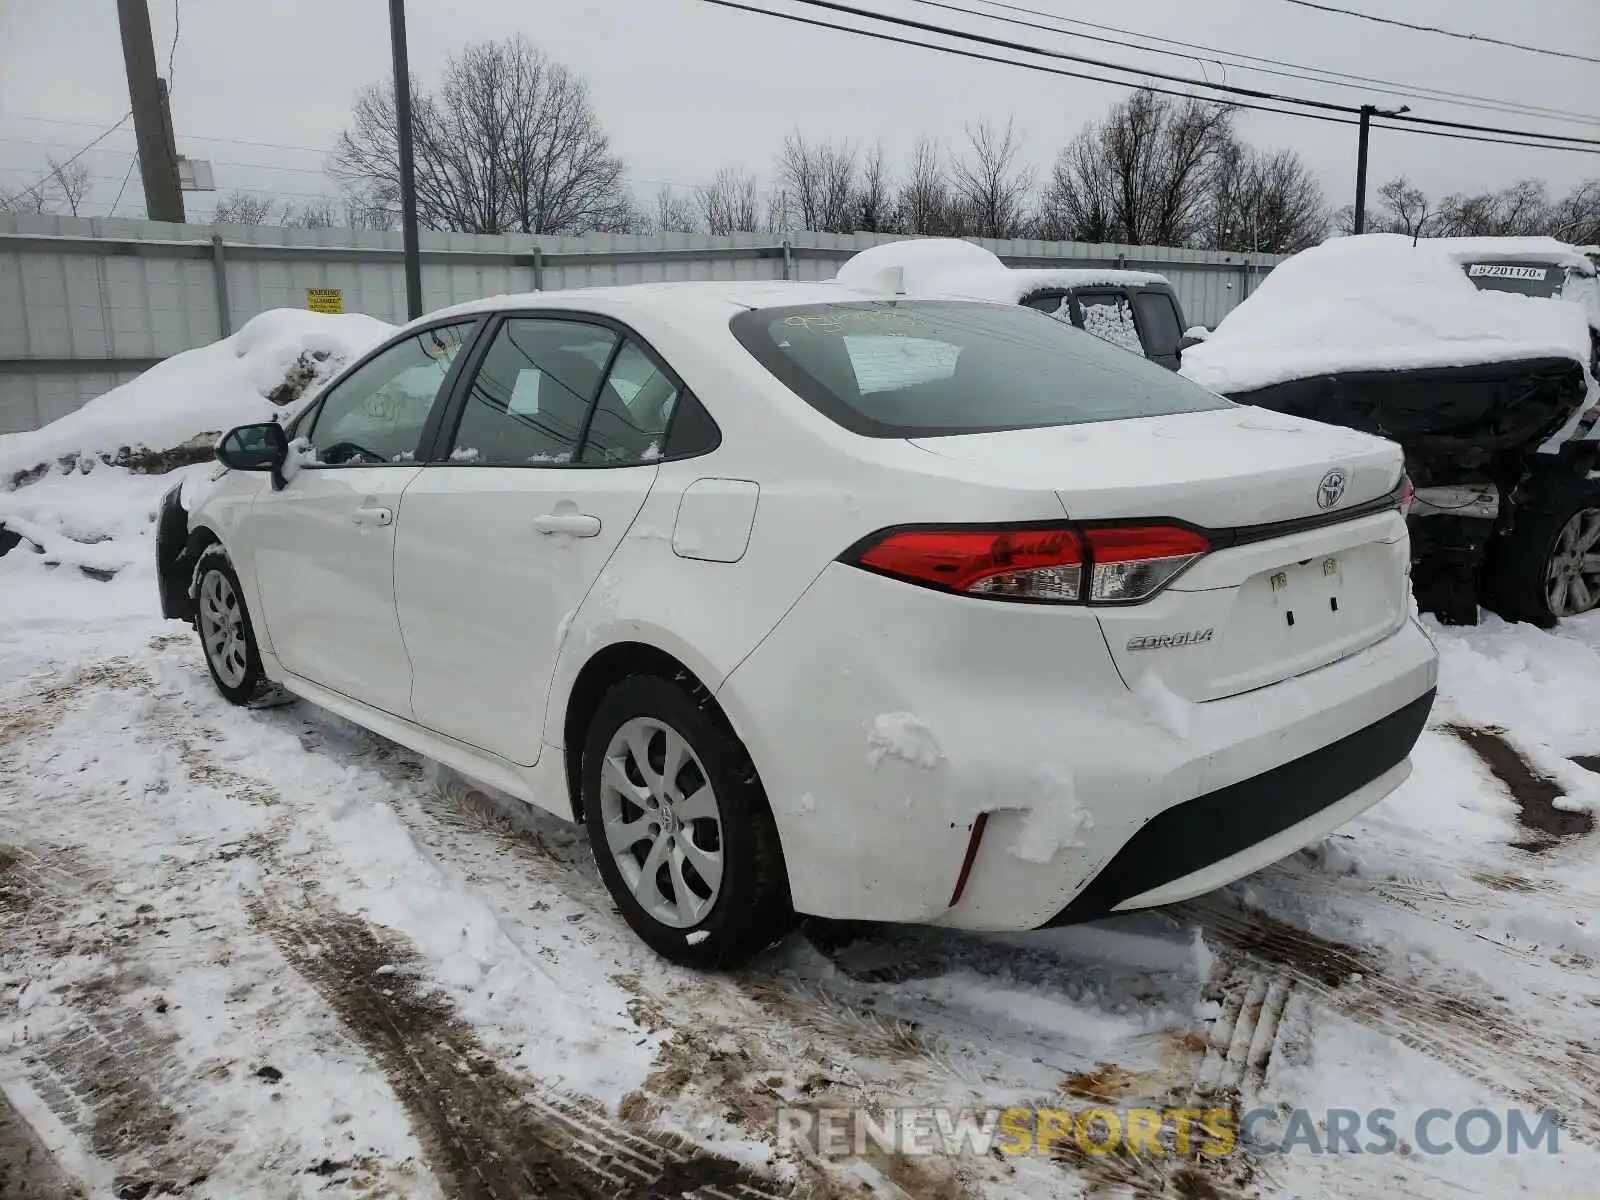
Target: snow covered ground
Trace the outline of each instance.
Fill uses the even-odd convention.
[[[158,617],[150,511],[161,490],[205,465],[149,477],[103,462],[0,493],[0,503],[62,540],[39,554],[24,544],[0,559],[0,1195],[251,1197],[796,1196],[1566,1197],[1591,1194],[1600,1166],[1600,684],[1600,613],[1548,633],[1501,623],[1435,632],[1443,657],[1441,697],[1408,784],[1368,815],[1307,852],[1202,902],[1078,928],[1007,937],[813,923],[741,974],[702,977],[667,966],[640,945],[612,909],[577,829],[479,793],[415,755],[304,704],[249,712],[216,697],[192,631]],[[914,1157],[877,1151],[826,1160],[776,1141],[779,1108],[1187,1106],[1272,1110],[1257,1133],[1284,1136],[1298,1107],[1326,1125],[1330,1110],[1390,1110],[1399,1141],[1390,1154],[1088,1155],[1063,1142],[1051,1156]],[[1455,1143],[1457,1113],[1559,1110],[1557,1151],[1428,1154],[1412,1135],[1427,1109],[1449,1110],[1432,1137]]]

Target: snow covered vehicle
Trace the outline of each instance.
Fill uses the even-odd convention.
[[[1539,298],[1565,300],[1582,306],[1589,320],[1591,340],[1591,373],[1600,376],[1600,285],[1594,255],[1547,237],[1434,238],[1429,244],[1443,249],[1463,267],[1470,281],[1478,288]]]
[[[1168,279],[1156,273],[1111,269],[1010,268],[987,249],[959,239],[927,238],[886,243],[859,253],[842,266],[837,278],[843,285],[931,298],[972,299],[1018,304],[1037,309],[1120,347],[1142,355],[1170,369],[1178,370],[1187,326],[1179,301]]]
[[[1600,450],[1591,310],[1568,293],[1595,283],[1585,258],[1556,243],[1490,246],[1484,239],[1419,242],[1391,234],[1336,239],[1285,261],[1210,337],[1186,352],[1183,374],[1239,402],[1380,434],[1402,443],[1416,492],[1410,515],[1414,587],[1421,607],[1452,623],[1475,623],[1480,603],[1510,619],[1545,625],[1587,611],[1600,602],[1600,484],[1592,476]],[[1518,265],[1527,271],[1478,270]]]

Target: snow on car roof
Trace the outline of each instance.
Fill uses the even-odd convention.
[[[1295,379],[1354,370],[1401,370],[1556,357],[1588,363],[1591,343],[1584,309],[1565,301],[1478,290],[1463,272],[1459,259],[1435,244],[1394,234],[1337,238],[1287,259],[1266,277],[1254,293],[1223,320],[1209,339],[1184,351],[1182,374],[1212,390],[1235,395]]]
[[[1015,304],[1033,293],[1054,288],[1067,289],[1112,284],[1167,284],[1160,274],[1105,268],[1010,268],[986,248],[959,239],[929,238],[889,242],[858,253],[841,267],[834,283],[880,294],[899,287],[912,296],[978,300]]]
[[[1587,275],[1595,275],[1595,265],[1580,249],[1549,237],[1452,237],[1424,239],[1422,243],[1442,249],[1459,263],[1520,261],[1560,265]]]

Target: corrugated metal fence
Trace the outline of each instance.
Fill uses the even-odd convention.
[[[262,310],[308,306],[307,289],[340,289],[344,308],[394,322],[405,320],[400,234],[339,229],[301,230],[261,227],[179,225],[135,220],[0,215],[0,434],[44,425],[166,357],[225,336]],[[831,278],[852,253],[894,238],[876,234],[592,235],[577,237],[425,233],[421,236],[424,301],[427,310],[486,295],[597,285],[679,280]],[[1110,267],[1157,271],[1171,279],[1191,322],[1214,326],[1278,259],[1168,248],[1014,240],[981,242],[1013,266]]]

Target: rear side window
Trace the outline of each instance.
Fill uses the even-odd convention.
[[[666,431],[679,399],[679,387],[636,342],[627,339],[619,351],[600,394],[582,448],[580,462],[613,465],[627,465],[652,461],[663,456]]]
[[[1079,295],[1079,304],[1082,312],[1084,331],[1119,348],[1141,355],[1145,353],[1130,303],[1125,295],[1113,293]]]
[[[1171,297],[1165,292],[1133,292],[1132,300],[1143,335],[1147,353],[1153,357],[1176,355],[1183,335],[1176,308]]]
[[[1231,403],[1136,354],[1130,354],[1023,306],[944,301],[909,300],[856,302],[747,311],[732,318],[731,330],[745,348],[796,394],[840,425],[867,437],[919,437],[1095,422],[1230,407]]]
[[[617,335],[608,328],[576,321],[512,318],[502,323],[468,391],[450,454],[453,463],[528,467],[572,462],[593,399],[616,345]]]

